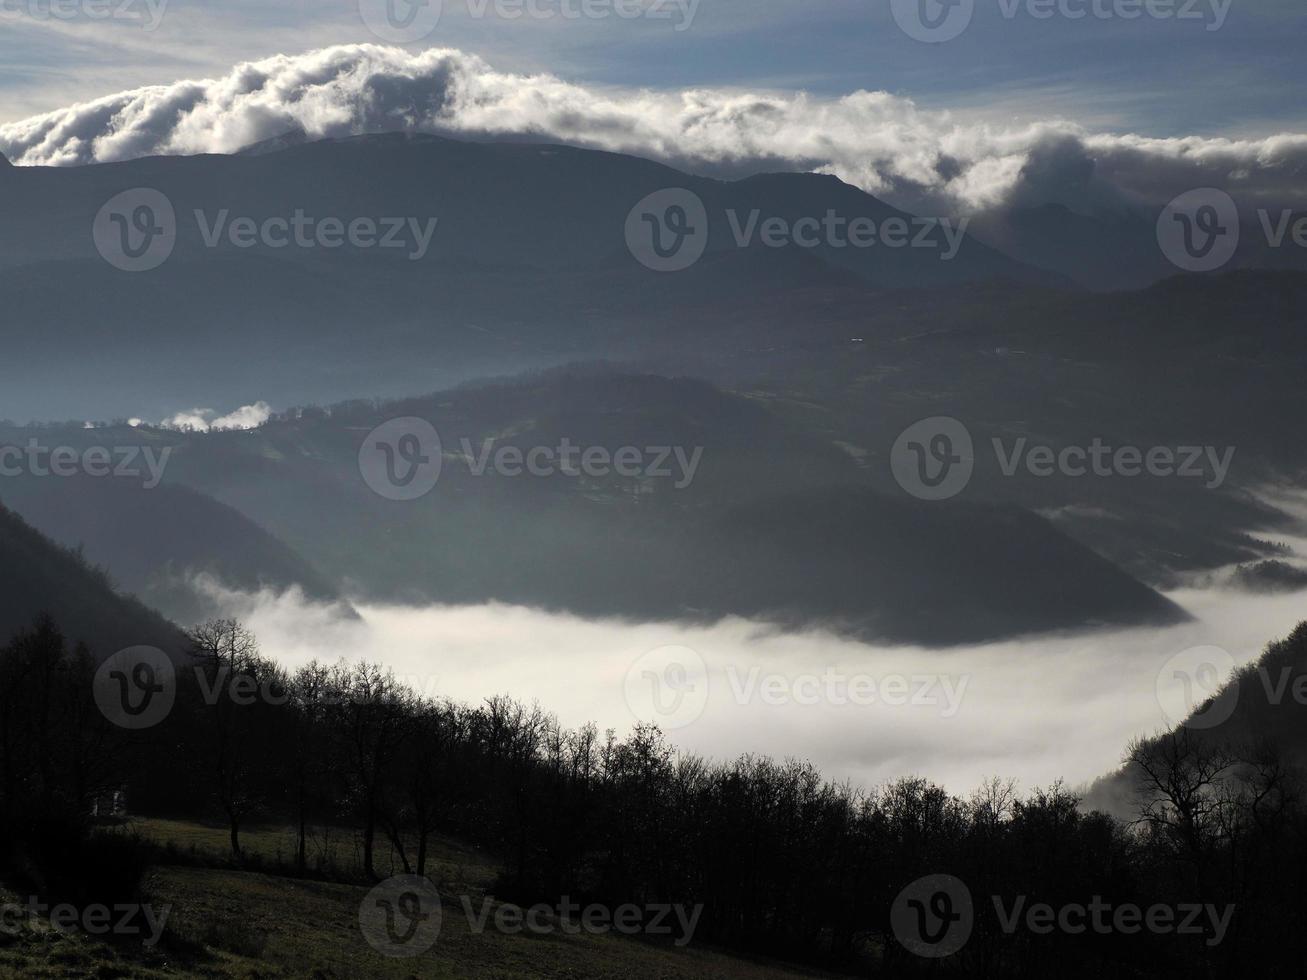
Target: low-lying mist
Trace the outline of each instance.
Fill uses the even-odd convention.
[[[963,794],[990,776],[1013,777],[1026,789],[1058,780],[1077,787],[1117,767],[1129,739],[1175,724],[1175,709],[1195,688],[1167,661],[1194,647],[1220,647],[1242,666],[1307,616],[1307,594],[1253,595],[1231,591],[1188,589],[1168,594],[1196,618],[1179,626],[1043,636],[947,650],[869,645],[822,632],[783,634],[747,621],[731,620],[707,627],[598,621],[510,606],[442,607],[357,606],[361,619],[343,617],[332,607],[308,603],[299,594],[235,593],[208,581],[200,584],[225,612],[255,629],[264,651],[292,669],[310,660],[364,659],[384,663],[422,693],[474,704],[497,693],[539,704],[570,728],[590,721],[625,734],[638,720],[659,721],[677,747],[720,760],[748,753],[809,759],[829,777],[871,786],[898,776],[920,774]],[[662,716],[653,710],[649,679],[662,680]],[[706,699],[697,665],[696,652],[707,674]]]

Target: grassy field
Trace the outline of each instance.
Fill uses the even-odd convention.
[[[283,978],[463,978],[505,980],[521,978],[611,978],[615,980],[767,980],[825,975],[756,962],[693,946],[680,949],[616,935],[475,931],[464,911],[463,895],[478,909],[499,869],[486,855],[449,841],[436,842],[434,867],[428,870],[443,899],[439,938],[429,950],[414,958],[391,960],[367,944],[359,926],[359,908],[369,888],[359,885],[293,878],[232,867],[225,828],[162,820],[137,820],[126,829],[165,847],[167,858],[147,875],[148,901],[158,909],[170,906],[165,940],[149,951],[136,944],[116,947],[78,932],[61,932],[35,919],[19,930],[0,930],[0,977],[130,977]],[[272,867],[294,855],[294,838],[289,828],[261,828],[242,836],[251,865]],[[317,857],[347,874],[357,860],[353,840],[344,833],[315,840]],[[392,856],[382,859],[383,872]]]

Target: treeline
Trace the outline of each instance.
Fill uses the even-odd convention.
[[[111,724],[97,706],[92,688],[97,665],[85,645],[70,646],[52,619],[42,616],[31,628],[20,632],[0,652],[0,878],[19,895],[37,896],[50,903],[70,903],[80,908],[92,904],[112,905],[137,900],[146,864],[142,850],[123,839],[94,838],[90,818],[100,801],[126,780],[127,733]]]
[[[358,834],[366,876],[431,872],[430,845],[437,834],[479,844],[501,855],[505,872],[494,893],[506,901],[702,905],[694,941],[878,976],[937,970],[977,976],[1299,976],[1307,959],[1302,905],[1307,875],[1307,811],[1298,777],[1270,745],[1228,746],[1181,731],[1131,748],[1143,779],[1137,822],[1080,811],[1077,798],[1059,785],[1023,795],[996,779],[964,799],[920,778],[901,779],[872,791],[829,782],[807,763],[748,757],[720,764],[675,751],[655,726],[640,726],[624,738],[589,726],[568,731],[542,709],[499,697],[475,707],[419,695],[376,664],[312,664],[291,673],[261,655],[253,636],[235,621],[212,622],[191,631],[191,664],[179,665],[177,700],[165,721],[137,733],[113,728],[99,715],[90,690],[94,667],[84,651],[70,650],[47,620],[0,651],[0,809],[9,841],[34,840],[42,822],[90,840],[89,809],[97,793],[126,782],[134,812],[225,819],[235,861],[244,860],[241,831],[253,822],[276,821],[298,828],[292,874],[332,874],[309,845],[316,826],[349,827]],[[974,930],[961,951],[943,961],[923,959],[904,947],[890,912],[907,884],[938,873],[964,881],[975,906]],[[1233,907],[1227,928],[1216,930],[1205,914],[1186,935],[1170,930],[1041,930],[1004,924],[1013,907],[1087,905],[1096,900],[1108,905]],[[12,842],[8,869],[25,860]],[[1307,628],[1293,637],[1307,657]]]

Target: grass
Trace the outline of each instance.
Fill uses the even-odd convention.
[[[286,827],[253,828],[241,838],[253,869],[232,867],[226,828],[171,820],[135,820],[127,828],[158,845],[162,856],[145,881],[149,900],[158,910],[170,905],[166,938],[155,949],[105,943],[80,933],[61,933],[40,922],[32,922],[14,934],[0,933],[0,977],[145,978],[168,977],[237,978],[244,980],[303,977],[317,980],[443,978],[487,980],[611,978],[615,980],[764,980],[824,976],[760,961],[756,962],[693,946],[680,949],[615,935],[474,931],[461,900],[465,895],[478,910],[500,868],[485,853],[445,839],[433,842],[429,875],[442,895],[442,921],[438,940],[430,950],[412,959],[390,959],[371,949],[360,931],[358,914],[368,886],[314,878],[292,878],[270,872],[294,859],[294,834]],[[318,833],[318,858],[346,880],[359,870],[356,844],[347,832]],[[395,855],[386,853],[379,862],[382,873],[402,872]]]

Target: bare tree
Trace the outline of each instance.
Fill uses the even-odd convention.
[[[398,751],[410,731],[412,693],[395,679],[393,672],[374,664],[359,663],[353,667],[343,666],[336,671],[334,683],[343,713],[345,737],[349,746],[359,806],[363,819],[363,863],[366,874],[375,878],[375,839],[378,826],[383,817],[383,793]],[[408,862],[401,845],[399,849],[403,863]]]
[[[212,792],[228,821],[230,845],[236,860],[243,860],[240,838],[241,823],[258,808],[260,800],[256,785],[261,768],[257,758],[260,747],[258,712],[247,709],[258,704],[240,703],[232,695],[238,690],[251,691],[267,685],[275,676],[275,667],[260,657],[255,635],[235,619],[210,620],[188,631],[190,653],[199,671],[208,722],[204,757]]]

